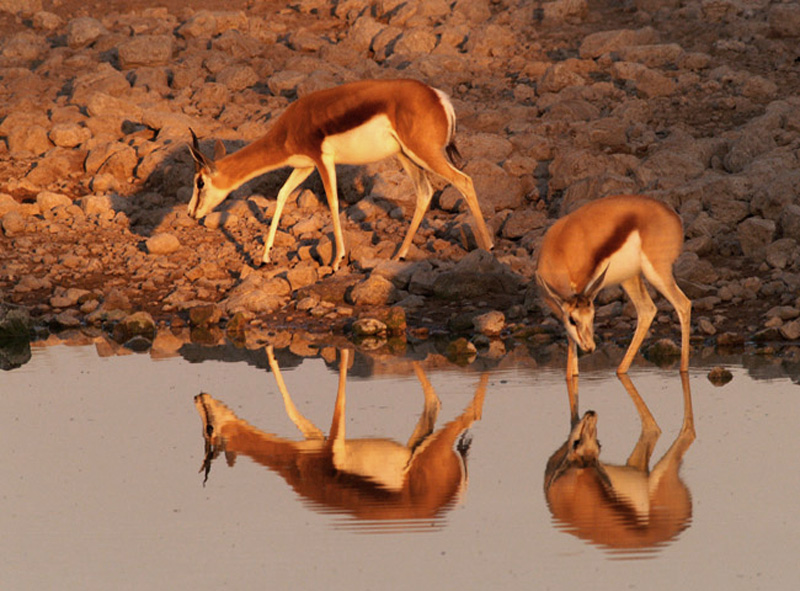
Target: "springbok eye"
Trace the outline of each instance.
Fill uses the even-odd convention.
[[[581,443],[581,441],[580,439],[576,439],[573,443],[572,448],[573,446],[573,450],[577,450],[579,447]]]
[[[202,190],[203,189],[205,185],[205,181],[202,177],[198,177],[196,181],[196,186],[198,190]]]
[[[577,326],[577,324],[574,318],[570,316],[568,316],[568,320],[569,324],[573,326]]]

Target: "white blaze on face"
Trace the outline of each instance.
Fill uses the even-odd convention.
[[[569,335],[578,345],[584,351],[591,352],[595,349],[594,334],[593,328],[595,313],[594,305],[590,302],[588,304],[577,302],[565,307],[564,316],[564,325],[566,330]]]
[[[215,209],[227,196],[228,192],[215,187],[209,175],[204,171],[200,171],[195,175],[193,193],[187,209],[189,215],[195,219],[199,219],[205,216]]]

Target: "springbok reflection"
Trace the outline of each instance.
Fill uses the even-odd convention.
[[[674,442],[651,471],[648,464],[661,431],[645,403],[629,378],[625,375],[618,376],[636,406],[641,422],[641,434],[624,466],[606,464],[599,459],[600,447],[597,437],[597,413],[588,410],[579,420],[578,410],[577,377],[568,380],[572,429],[567,440],[549,459],[545,472],[544,489],[547,502],[558,527],[583,539],[613,550],[641,550],[658,547],[672,540],[690,524],[692,512],[691,494],[678,475],[682,459],[695,438],[691,394],[688,373],[681,372],[684,409],[682,426]]]
[[[295,441],[261,431],[236,416],[225,404],[204,393],[194,398],[203,423],[206,452],[203,468],[207,479],[213,461],[222,450],[231,466],[238,454],[243,454],[281,475],[298,494],[318,509],[348,514],[358,520],[381,520],[383,524],[374,531],[420,527],[441,526],[440,516],[458,500],[466,485],[466,457],[470,441],[465,432],[481,415],[489,374],[482,375],[473,398],[462,414],[434,433],[440,401],[420,365],[415,363],[413,367],[425,393],[423,411],[406,445],[384,438],[347,439],[345,431],[346,379],[350,350],[340,350],[339,380],[331,427],[328,437],[299,412],[290,397],[271,347],[267,347],[268,360],[284,402],[286,413],[303,435],[303,440]]]

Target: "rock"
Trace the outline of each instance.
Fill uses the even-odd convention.
[[[737,231],[737,236],[744,255],[752,259],[760,261],[765,259],[767,247],[773,241],[776,231],[776,224],[772,221],[757,217],[750,217],[739,224]]]
[[[357,336],[376,336],[385,335],[387,332],[387,326],[382,322],[374,318],[362,318],[355,321],[352,326],[353,333]]]
[[[445,354],[449,361],[457,365],[468,365],[477,357],[477,349],[474,344],[465,338],[460,338],[450,342],[447,346]]]
[[[615,78],[622,80],[631,81],[639,94],[644,98],[651,98],[667,96],[671,95],[675,92],[676,86],[675,82],[657,71],[638,63],[628,62],[615,62],[612,68],[612,72]]]
[[[417,53],[428,54],[437,46],[437,36],[427,27],[417,27],[406,31],[399,38],[394,45],[394,53],[399,54],[413,54]]]
[[[396,299],[397,290],[392,282],[380,275],[373,274],[364,281],[355,285],[350,294],[350,298],[353,304],[358,305],[374,306],[387,305],[393,303]]]
[[[56,124],[50,129],[48,136],[51,141],[57,146],[67,148],[72,148],[76,147],[90,139],[92,135],[91,131],[87,128],[76,123],[65,122]]]
[[[4,193],[0,193],[0,218],[10,211],[19,209],[20,205],[12,196]]]
[[[800,321],[794,320],[782,325],[779,330],[782,337],[786,340],[791,341],[795,341],[800,340]]]
[[[72,49],[80,49],[93,43],[102,36],[109,33],[99,20],[91,17],[79,17],[71,20],[67,26],[67,45]]]
[[[42,10],[43,0],[2,0],[0,3],[0,12],[27,17],[31,16],[34,12]]]
[[[800,37],[800,5],[791,2],[780,4],[774,4],[769,7],[768,16],[768,20],[771,31],[777,36],[793,38]]]
[[[13,236],[25,232],[28,225],[28,222],[25,217],[17,210],[12,210],[3,215],[0,220],[0,224],[6,236]]]
[[[181,246],[179,239],[171,233],[157,233],[146,240],[145,244],[148,254],[161,255],[170,254],[178,250]]]
[[[207,10],[199,10],[185,22],[177,28],[177,33],[181,36],[188,39],[195,38],[209,38],[217,34],[218,30],[217,24],[217,20],[214,14]]]
[[[783,238],[773,242],[766,247],[766,261],[772,267],[778,269],[784,269],[790,266],[796,261],[800,255],[798,251],[798,242],[793,238]]]
[[[509,215],[502,227],[501,233],[503,237],[511,239],[517,239],[527,234],[532,230],[544,228],[548,222],[546,214],[542,211],[537,209],[517,209]]]
[[[543,19],[545,22],[554,21],[565,21],[571,23],[579,23],[584,21],[589,13],[588,0],[555,0],[551,2],[547,2],[542,5],[543,13]]]
[[[522,286],[522,279],[513,273],[490,253],[481,249],[477,249],[470,252],[450,270],[438,274],[434,280],[433,291],[434,295],[450,300],[458,300],[466,298],[478,297],[488,294],[517,294]]]
[[[72,204],[72,200],[65,195],[48,191],[44,191],[37,193],[36,202],[41,212],[44,212],[59,207],[68,206]]]
[[[725,368],[719,366],[715,366],[707,375],[708,379],[713,385],[718,386],[722,386],[726,384],[732,380],[733,376],[731,372]]]
[[[91,295],[90,291],[85,289],[72,287],[65,290],[59,290],[57,289],[55,294],[50,300],[50,305],[55,308],[67,308],[75,306],[84,301]]]
[[[100,174],[109,174],[120,180],[126,180],[131,177],[138,162],[136,151],[129,145],[119,142],[112,142],[97,147],[89,152],[85,162],[86,172],[93,175]]]
[[[667,366],[673,363],[680,358],[681,352],[680,346],[670,339],[660,339],[647,348],[647,358],[653,363],[659,366]]]
[[[317,267],[313,264],[301,264],[287,271],[286,278],[289,283],[292,291],[294,291],[313,284],[317,282],[319,278]]]
[[[5,43],[0,54],[3,58],[24,63],[40,59],[50,48],[45,38],[34,32],[30,31],[22,31],[11,36]]]
[[[18,340],[22,339],[27,340],[33,327],[33,322],[28,312],[23,308],[12,308],[8,310],[0,308],[0,342]]]
[[[112,199],[107,195],[90,194],[83,197],[80,201],[80,206],[86,215],[102,215],[112,211]]]
[[[216,75],[217,82],[223,85],[231,92],[239,92],[256,84],[259,80],[259,76],[253,68],[247,65],[233,65],[225,68]]]
[[[218,324],[222,316],[222,311],[216,304],[207,304],[205,305],[195,306],[189,309],[189,317],[190,325],[194,327],[199,326],[206,326]]]
[[[477,332],[484,335],[491,336],[499,335],[505,326],[505,317],[503,313],[499,311],[494,310],[475,317],[473,320],[474,327]]]
[[[50,31],[54,31],[62,26],[63,22],[61,18],[56,14],[48,11],[40,10],[34,14],[33,21],[34,28]]]
[[[152,342],[156,334],[156,327],[152,316],[148,312],[140,311],[127,316],[115,325],[113,332],[114,340],[119,343],[125,343],[135,337],[143,337],[149,341]]]
[[[171,62],[174,45],[173,35],[137,35],[127,42],[120,44],[118,50],[119,54],[120,66],[123,70],[145,66],[148,67],[165,65]]]
[[[579,51],[580,57],[584,59],[594,59],[611,52],[620,50],[630,46],[655,44],[658,40],[658,34],[654,29],[648,27],[638,30],[623,29],[598,32],[586,36],[580,46]]]

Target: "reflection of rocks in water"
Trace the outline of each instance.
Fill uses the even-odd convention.
[[[21,309],[13,309],[5,311],[0,308],[0,369],[9,370],[22,366],[31,359],[30,339],[30,333],[32,325],[31,319],[26,311]]]

